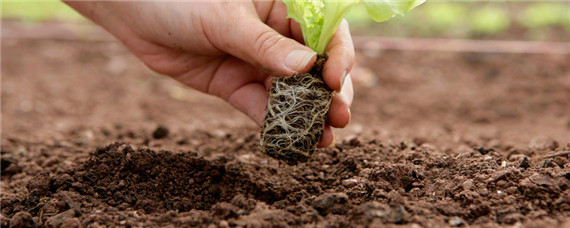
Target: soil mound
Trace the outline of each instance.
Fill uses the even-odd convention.
[[[89,160],[83,164],[76,170],[70,173],[51,177],[45,173],[38,175],[33,183],[28,185],[29,190],[44,195],[50,195],[50,190],[54,193],[60,190],[66,190],[70,187],[82,195],[94,196],[112,207],[142,209],[148,213],[175,210],[182,212],[194,209],[208,209],[217,202],[229,201],[239,194],[255,197],[256,199],[270,203],[283,198],[293,188],[276,186],[266,181],[259,179],[247,171],[240,168],[236,162],[231,162],[226,158],[210,161],[197,157],[192,153],[177,154],[167,151],[155,151],[148,149],[142,149],[134,150],[130,145],[122,143],[114,143],[105,147],[95,150]],[[60,184],[58,180],[70,178],[73,184]]]
[[[166,151],[157,152],[147,149],[134,150],[127,144],[116,143],[95,151],[90,160],[83,165],[74,175],[79,184],[77,191],[87,195],[92,195],[105,200],[110,206],[117,206],[122,204],[143,209],[148,212],[153,212],[157,210],[169,210],[174,209],[182,211],[187,211],[194,208],[201,209],[207,209],[219,199],[229,200],[236,194],[234,187],[236,179],[224,179],[225,170],[223,162],[211,162],[184,154],[176,154]]]

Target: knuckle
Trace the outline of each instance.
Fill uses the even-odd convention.
[[[273,47],[278,46],[278,45],[284,38],[284,37],[272,31],[262,31],[256,38],[254,42],[254,47],[253,47],[257,54],[263,58],[269,57],[272,51],[273,51]]]

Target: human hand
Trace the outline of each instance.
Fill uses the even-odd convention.
[[[71,1],[66,3],[106,29],[124,43],[123,44],[152,70],[170,76],[186,85],[203,92],[220,97],[250,117],[259,125],[263,124],[271,75],[283,76],[310,70],[316,59],[316,53],[304,45],[300,27],[296,22],[287,18],[286,6],[280,1],[258,1],[248,2],[242,1],[218,3],[188,2],[116,2],[112,1],[94,2]],[[327,51],[329,57],[323,69],[323,78],[331,89],[337,91],[333,96],[323,137],[318,147],[325,147],[334,143],[334,136],[331,127],[341,128],[346,126],[350,119],[350,107],[353,97],[352,81],[349,75],[354,59],[354,50],[347,22],[343,21],[329,44]]]

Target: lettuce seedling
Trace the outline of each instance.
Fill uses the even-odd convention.
[[[351,7],[361,2],[360,0],[283,0],[287,7],[288,16],[300,24],[305,44],[319,54],[316,63],[309,73],[296,74],[288,77],[280,77],[273,81],[269,94],[264,125],[261,133],[260,146],[263,153],[292,165],[307,161],[314,151],[321,140],[323,135],[326,119],[333,93],[323,80],[321,74],[326,58],[325,52],[328,45],[342,20]],[[369,16],[377,22],[385,21],[397,15],[403,15],[426,0],[363,0]]]
[[[309,47],[320,54],[324,54],[325,50],[337,29],[340,23],[351,7],[361,2],[365,5],[369,16],[375,21],[380,22],[388,20],[397,15],[404,15],[417,6],[423,3],[425,0],[328,0],[283,0],[287,7],[288,16],[300,24],[305,43]]]

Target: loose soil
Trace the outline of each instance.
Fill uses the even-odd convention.
[[[33,225],[59,227],[140,226],[258,227],[285,226],[349,227],[364,226],[439,227],[453,226],[496,227],[508,225],[530,227],[570,227],[570,221],[570,81],[570,57],[562,55],[517,55],[427,52],[376,52],[358,53],[358,65],[353,72],[356,91],[351,124],[345,129],[337,131],[337,146],[316,151],[307,162],[294,166],[285,165],[259,152],[259,129],[248,118],[220,100],[183,87],[171,79],[151,73],[119,44],[112,42],[83,42],[3,39],[2,46],[1,226],[28,227]]]

